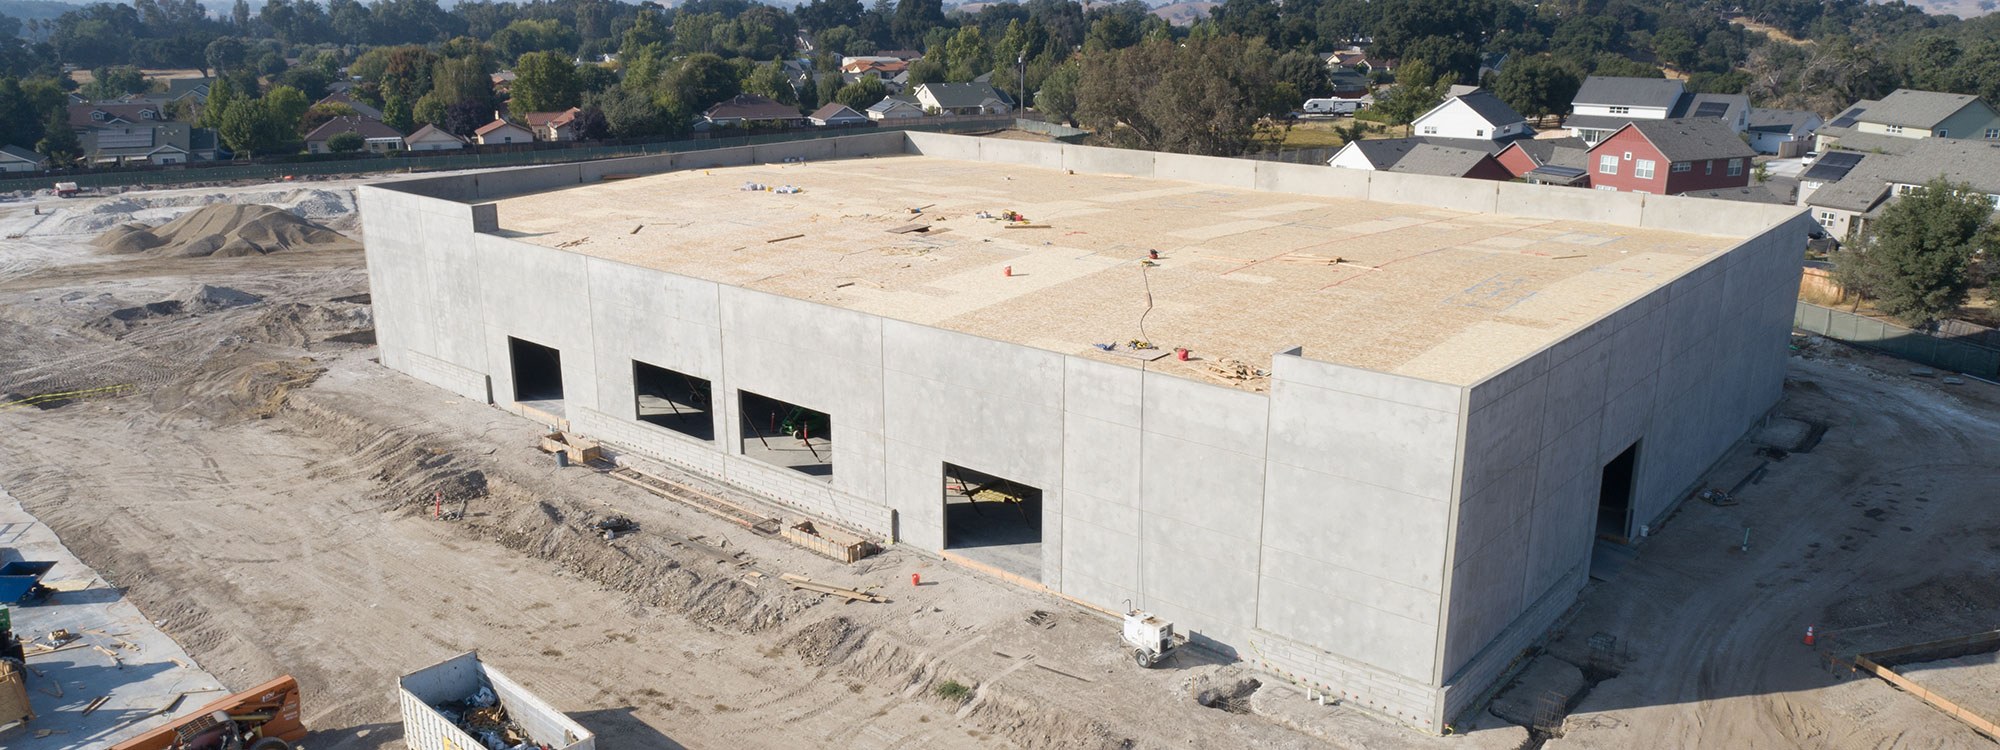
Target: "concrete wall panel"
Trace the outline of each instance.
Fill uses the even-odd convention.
[[[1375,171],[1369,178],[1369,200],[1431,206],[1453,210],[1484,213],[1496,212],[1498,182],[1492,181],[1443,177],[1428,175]]]
[[[1502,213],[1557,219],[1602,222],[1633,226],[1640,225],[1646,196],[1634,193],[1585,190],[1567,187],[1506,182],[1497,184],[1496,210]]]
[[[474,178],[478,198],[488,200],[500,197],[558,189],[577,185],[581,182],[582,167],[577,163],[572,163],[475,173]]]
[[[1354,199],[1366,199],[1368,194],[1369,171],[1337,169],[1318,164],[1292,164],[1277,162],[1255,161],[1255,189],[1269,191]]]
[[[975,161],[980,159],[981,147],[981,139],[943,134],[911,131],[905,133],[911,152],[935,158]]]
[[[998,163],[1012,164],[1059,170],[1063,168],[1063,143],[1043,143],[987,138],[979,138],[979,160]]]
[[[1154,154],[1149,152],[1110,148],[1070,145],[1066,144],[1063,148],[1064,168],[1072,170],[1079,174],[1102,174],[1152,177],[1154,172]]]
[[[1159,153],[1154,156],[1154,177],[1225,186],[1247,190],[1256,188],[1256,169],[1258,162],[1254,160],[1166,153]]]

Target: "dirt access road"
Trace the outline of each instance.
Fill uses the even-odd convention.
[[[399,748],[392,684],[398,674],[472,647],[599,733],[605,747],[1494,747],[1991,747],[1949,719],[1875,680],[1831,678],[1797,636],[1813,622],[1838,645],[1903,642],[1992,626],[1993,545],[2000,541],[1991,453],[2000,439],[1992,390],[1889,375],[1908,366],[1819,346],[1795,361],[1782,412],[1828,427],[1818,447],[1774,464],[1734,508],[1687,504],[1612,582],[1592,588],[1572,623],[1541,658],[1589,664],[1588,635],[1612,633],[1623,647],[1552,740],[1482,716],[1469,734],[1430,739],[1351,710],[1311,707],[1295,690],[1190,652],[1163,670],[1140,671],[1119,655],[1114,622],[901,549],[843,567],[580,468],[561,470],[532,447],[536,425],[391,373],[370,361],[368,300],[358,252],[316,252],[232,259],[101,258],[50,237],[0,278],[0,395],[104,390],[0,411],[0,483],[227,685],[239,689],[286,671],[302,679],[313,748]],[[776,585],[781,572],[883,591],[893,603],[838,605]],[[201,284],[255,295],[254,304],[185,304],[177,313],[137,316],[125,312],[160,300],[237,299]],[[607,543],[589,525],[613,512],[639,520],[641,532]],[[1239,713],[1196,706],[1190,686],[1244,696]],[[121,216],[23,218],[0,208],[0,220],[75,228]],[[1710,482],[1730,486],[1755,462],[1746,445]],[[430,520],[432,499],[441,495],[462,520]],[[732,490],[681,477],[691,488],[740,498]],[[964,699],[938,695],[951,682],[972,688]],[[1746,524],[1753,529],[1749,553],[1735,552]]]
[[[1763,479],[1739,492],[1740,505],[1722,508],[1690,500],[1617,579],[1589,590],[1575,619],[1546,655],[1586,667],[1592,660],[1588,636],[1607,633],[1620,641],[1613,676],[1591,689],[1547,748],[1701,747],[1706,748],[1993,748],[1995,743],[1885,683],[1824,662],[1821,651],[1850,662],[1853,654],[2000,627],[2000,537],[2000,389],[1976,382],[1956,386],[1909,375],[1911,364],[1799,338],[1807,352],[1793,361],[1780,414],[1827,428],[1817,447],[1770,464]],[[1762,461],[1745,450],[1714,471],[1708,486],[1731,487]],[[1959,673],[1962,683],[1990,695],[2000,688],[2000,669],[1988,654],[1981,667]],[[1816,648],[1802,644],[1806,626],[1816,627]]]

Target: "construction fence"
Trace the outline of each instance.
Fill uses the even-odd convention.
[[[851,135],[872,130],[902,130],[927,132],[982,131],[1017,127],[1042,132],[1063,126],[1005,116],[967,117],[938,122],[884,124],[874,128],[815,129],[755,135],[632,144],[482,153],[396,151],[394,156],[318,161],[287,161],[268,163],[219,163],[215,166],[183,165],[153,169],[106,171],[78,170],[73,172],[0,180],[0,192],[48,189],[57,181],[74,182],[84,188],[131,186],[164,186],[242,180],[274,181],[294,177],[474,169],[551,164],[668,153],[707,150]]]
[[[2000,379],[2000,349],[1902,327],[1885,321],[1800,301],[1795,306],[1794,328],[1850,344],[1877,350],[1908,360],[1989,380]]]

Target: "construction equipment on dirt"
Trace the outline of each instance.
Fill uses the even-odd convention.
[[[45,600],[54,591],[40,583],[42,577],[56,566],[54,562],[17,560],[0,566],[0,603],[34,604]],[[0,548],[0,557],[8,551]]]
[[[15,722],[25,723],[33,720],[35,716],[28,698],[26,681],[28,673],[24,645],[11,631],[11,609],[0,605],[0,727]]]
[[[595,750],[594,734],[480,659],[474,650],[405,675],[398,681],[405,745],[412,750],[473,750],[477,748],[499,748],[527,750]]]
[[[301,719],[301,690],[296,680],[288,675],[212,702],[196,711],[113,746],[109,750],[289,750],[308,735]],[[184,698],[184,693],[167,706],[169,712]]]
[[[1154,667],[1186,643],[1185,636],[1176,636],[1172,622],[1147,612],[1129,608],[1123,619],[1122,643],[1131,649],[1134,661],[1142,668]]]

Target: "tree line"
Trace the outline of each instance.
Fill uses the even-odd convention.
[[[889,93],[880,80],[847,81],[837,72],[840,56],[906,48],[923,53],[909,68],[910,83],[988,79],[1001,91],[1026,98],[1046,115],[1094,128],[1110,141],[1201,153],[1229,153],[1255,147],[1280,127],[1271,117],[1332,90],[1323,53],[1359,39],[1376,60],[1397,60],[1399,88],[1380,103],[1393,117],[1414,117],[1454,83],[1482,83],[1527,115],[1560,114],[1585,75],[1682,76],[1698,91],[1750,94],[1757,104],[1832,111],[1903,85],[2000,97],[2000,16],[1961,22],[1898,2],[1765,0],[1670,3],[1654,0],[1227,0],[1193,27],[1172,27],[1137,0],[1084,5],[1073,0],[986,4],[974,13],[944,11],[941,0],[818,0],[789,9],[743,0],[688,0],[677,7],[598,0],[462,1],[447,9],[434,0],[271,0],[256,8],[241,0],[226,14],[209,14],[194,0],[137,0],[81,6],[52,19],[0,19],[16,43],[1,46],[0,133],[9,143],[65,146],[54,125],[64,92],[105,99],[158,87],[140,68],[192,68],[218,77],[226,95],[200,112],[173,113],[218,129],[230,149],[252,153],[297,148],[299,136],[343,108],[313,105],[335,81],[352,80],[354,96],[405,133],[425,123],[463,135],[489,120],[505,101],[491,85],[494,71],[513,69],[512,112],[583,109],[579,124],[588,136],[679,137],[703,108],[737,93],[756,93],[807,110],[832,101],[863,109]],[[79,88],[63,65],[91,69],[91,82]]]

